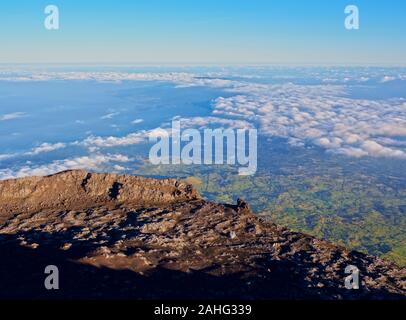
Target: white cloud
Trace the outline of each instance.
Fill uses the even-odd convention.
[[[92,147],[105,148],[119,146],[125,146],[138,144],[144,142],[147,137],[147,133],[145,131],[141,131],[141,132],[129,134],[123,137],[117,137],[113,136],[105,137],[91,136],[85,139],[81,144],[87,147]]]
[[[100,119],[104,120],[108,119],[111,119],[116,116],[120,114],[119,112],[114,112],[107,114],[101,117]]]
[[[1,116],[0,117],[0,121],[4,121],[17,119],[25,116],[27,114],[23,112],[16,112],[14,113],[5,114]]]
[[[48,143],[44,143],[39,146],[33,149],[32,150],[32,151],[26,153],[26,155],[37,155],[41,153],[49,152],[64,148],[66,147],[66,144],[64,143],[58,143],[52,144]]]
[[[122,137],[110,136],[106,137],[96,136],[90,136],[81,142],[75,143],[87,147],[92,153],[102,148],[122,147],[124,146],[135,145],[148,142],[150,138],[162,136],[163,132],[171,134],[171,123],[165,123],[160,127],[146,131],[146,130],[135,132]],[[252,124],[244,120],[234,119],[228,119],[216,117],[198,117],[186,118],[176,117],[172,119],[177,120],[181,122],[182,129],[187,128],[197,127],[202,129],[214,124],[219,128],[219,126],[237,129],[248,129],[253,128]]]
[[[142,119],[136,119],[134,120],[130,123],[135,124],[139,124],[145,121]]]
[[[0,170],[0,180],[19,178],[29,176],[43,176],[53,174],[62,171],[75,169],[94,170],[98,170],[103,169],[104,166],[112,162],[117,162],[121,163],[131,161],[127,156],[119,154],[107,155],[96,154],[94,155],[72,158],[63,160],[56,160],[49,164],[31,167],[29,166],[24,166],[18,170],[4,169]]]
[[[127,170],[127,168],[119,165],[115,165],[114,164],[113,169],[120,172],[121,171]]]
[[[393,81],[397,79],[396,77],[390,76],[384,76],[381,80],[382,83]]]
[[[373,156],[390,157],[397,157],[406,159],[406,153],[401,150],[398,150],[387,147],[385,147],[374,141],[366,141],[362,143],[361,147],[364,151],[368,152],[368,154]]]
[[[230,119],[208,116],[210,117],[202,117],[180,118],[176,119],[181,122],[181,126],[184,128],[189,128],[193,127],[206,128],[212,125],[216,125],[216,129],[219,126],[236,129],[249,129],[254,127],[250,122],[244,120],[236,119]]]
[[[0,161],[9,159],[14,157],[15,156],[17,155],[15,154],[0,154]]]

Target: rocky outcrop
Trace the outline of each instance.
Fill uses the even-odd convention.
[[[58,208],[93,205],[99,203],[134,203],[140,205],[155,205],[166,204],[200,198],[198,194],[191,186],[172,179],[159,180],[125,175],[105,174],[95,174],[79,171],[69,171],[47,177],[31,177],[14,180],[8,180],[0,183],[0,200],[2,212],[29,211],[51,208]]]
[[[204,200],[192,186],[175,180],[157,180],[123,175],[93,174],[81,171],[70,171],[47,177],[35,177],[0,182],[0,254],[2,261],[0,268],[0,281],[10,289],[0,291],[0,297],[7,298],[187,298],[297,299],[402,299],[406,297],[406,270],[380,259],[353,251],[307,235],[296,233],[260,219],[253,215],[249,205],[240,199],[236,205],[218,204]],[[43,288],[44,267],[51,264],[59,267],[61,280],[61,290],[50,292]],[[345,270],[350,264],[360,269],[360,290],[345,289]]]

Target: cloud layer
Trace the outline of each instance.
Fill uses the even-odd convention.
[[[260,133],[269,137],[285,137],[291,145],[296,147],[317,146],[333,153],[343,154],[352,157],[387,157],[406,159],[406,100],[401,98],[376,100],[352,98],[349,94],[350,82],[365,83],[374,79],[378,83],[383,84],[394,81],[406,81],[405,74],[381,72],[346,73],[341,70],[334,70],[328,73],[316,72],[311,75],[312,79],[318,79],[318,84],[289,83],[290,76],[286,75],[285,81],[279,84],[257,81],[260,77],[241,76],[236,80],[223,74],[198,75],[193,73],[129,73],[107,72],[80,72],[0,73],[0,80],[11,81],[87,80],[116,82],[125,81],[164,81],[174,83],[176,87],[191,87],[202,86],[222,89],[226,93],[212,101],[212,114],[207,117],[178,117],[184,128],[229,127],[238,129],[243,128],[258,128]],[[14,170],[8,169],[0,170],[0,179],[33,175],[42,175],[64,170],[77,168],[97,170],[110,164],[118,170],[125,168],[119,164],[130,160],[126,155],[105,155],[101,153],[104,149],[134,145],[146,142],[150,136],[170,127],[170,119],[159,128],[148,130],[141,130],[122,136],[88,136],[85,140],[72,143],[43,143],[24,153],[0,155],[0,161],[21,155],[32,156],[54,151],[74,145],[86,148],[90,155],[62,160],[56,160],[47,165],[33,166],[28,165]],[[0,121],[11,120],[26,116],[22,111],[0,115]],[[111,119],[119,114],[113,111],[101,117],[103,119]],[[132,124],[141,124],[144,119],[135,119]]]
[[[221,97],[215,100],[213,113],[218,116],[242,119],[257,124],[263,134],[271,136],[286,137],[296,144],[314,144],[331,151],[357,157],[366,156],[406,158],[406,154],[399,142],[398,138],[406,137],[406,101],[399,99],[377,101],[345,97],[345,88],[341,86],[322,85],[312,86],[286,84],[282,85],[254,86],[236,89],[242,93],[228,98]]]

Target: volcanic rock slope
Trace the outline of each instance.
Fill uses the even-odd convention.
[[[0,182],[0,297],[4,299],[24,298],[37,299],[60,298],[169,299],[185,298],[266,299],[406,299],[406,270],[380,259],[346,249],[307,235],[293,232],[257,218],[244,201],[239,200],[236,205],[218,204],[204,200],[192,186],[175,180],[157,180],[125,175],[95,174],[82,171],[69,171],[46,177],[32,177]],[[59,268],[59,290],[46,290],[44,286],[44,268],[53,264]],[[345,270],[350,264],[360,269],[360,290],[345,289]]]

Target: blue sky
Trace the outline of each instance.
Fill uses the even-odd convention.
[[[124,1],[102,0],[94,1],[64,0],[18,0],[0,2],[0,63],[100,63],[177,64],[375,64],[406,65],[406,2],[397,0],[359,0],[355,1],[297,0],[170,0],[148,0]],[[344,28],[344,7],[349,4],[357,4],[360,10],[361,30],[349,31]],[[43,24],[45,16],[44,9],[47,4],[56,4],[60,10],[60,31],[46,31]]]

